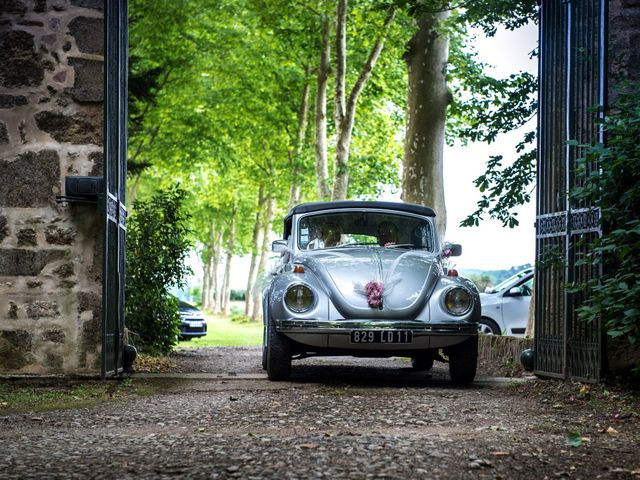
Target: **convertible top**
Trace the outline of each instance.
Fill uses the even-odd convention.
[[[340,209],[378,209],[399,211],[417,214],[431,217],[435,217],[435,212],[431,208],[420,205],[406,203],[382,201],[355,201],[347,200],[345,201],[335,201],[306,203],[298,205],[292,208],[286,216],[284,220],[284,237],[286,239],[291,230],[290,222],[293,215],[327,210]]]
[[[287,218],[297,214],[336,209],[348,209],[356,208],[393,210],[407,212],[426,216],[435,217],[435,213],[431,208],[420,205],[396,202],[378,201],[354,201],[348,200],[346,201],[340,201],[318,202],[300,204],[291,209],[287,216]]]

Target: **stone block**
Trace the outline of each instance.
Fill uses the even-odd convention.
[[[103,156],[103,152],[91,152],[88,157],[92,164],[92,168],[88,176],[102,176],[104,171],[103,167],[104,165]]]
[[[102,305],[102,297],[94,292],[78,292],[77,297],[77,310],[79,314],[85,311],[93,311],[93,319],[99,319],[100,317]]]
[[[26,228],[28,229],[23,229],[18,232],[17,236],[18,242],[18,246],[37,246],[37,236],[35,230],[30,228]]]
[[[0,331],[0,337],[14,347],[18,348],[24,351],[32,351],[32,334],[24,330],[18,330],[6,330]]]
[[[54,187],[60,188],[60,164],[57,152],[53,150],[43,150],[39,152],[30,151],[20,154],[14,161],[0,160],[0,207],[20,207],[25,208],[47,206],[55,203]]]
[[[55,269],[53,271],[54,274],[61,278],[67,278],[74,275],[74,267],[72,263],[66,263],[61,265]]]
[[[36,114],[35,118],[38,128],[49,134],[58,142],[67,142],[75,144],[88,144],[102,145],[103,141],[103,124],[102,115],[97,112],[85,112],[72,115],[68,115],[54,112],[44,111]]]
[[[25,105],[29,102],[26,97],[21,95],[16,95],[0,94],[0,109],[5,109],[12,108],[18,106]]]
[[[66,252],[58,250],[43,250],[7,249],[0,249],[0,275],[5,276],[37,276],[47,264],[65,257]]]
[[[8,132],[6,125],[6,124],[0,121],[0,144],[5,144],[9,143],[9,139]]]
[[[75,39],[79,52],[98,55],[103,55],[103,30],[104,20],[100,18],[95,18],[80,16],[74,18],[69,24],[69,29],[71,34]]]
[[[69,58],[68,62],[70,66],[74,67],[75,73],[75,77],[74,86],[64,90],[71,95],[73,99],[79,102],[103,102],[103,62],[101,61],[78,58]]]
[[[4,216],[0,216],[0,244],[8,235],[9,237],[9,231],[7,222],[7,218]]]
[[[32,335],[28,332],[24,330],[4,330],[0,332],[0,371],[5,370],[17,370],[31,363]]]
[[[50,329],[43,331],[42,338],[46,341],[54,343],[65,343],[66,335],[63,330],[55,328],[57,329]]]
[[[60,312],[57,303],[54,301],[34,301],[26,305],[26,310],[28,318],[49,318],[56,317],[60,316]]]
[[[104,0],[71,0],[71,4],[74,6],[98,10],[102,12],[104,8]]]
[[[2,0],[0,3],[0,14],[12,14],[25,15],[27,8],[24,3],[18,0]]]
[[[45,357],[43,366],[51,370],[57,371],[61,371],[63,368],[64,358],[62,354],[58,353],[54,353],[48,352]]]
[[[57,245],[70,245],[74,243],[74,240],[77,233],[75,229],[71,227],[60,227],[52,225],[45,228],[45,236],[47,243]]]
[[[38,13],[42,13],[46,11],[46,0],[36,0],[33,9],[34,12]]]
[[[41,84],[44,77],[44,66],[41,60],[35,49],[34,36],[27,32],[18,30],[0,32],[0,86],[11,88],[26,86],[36,86]]]

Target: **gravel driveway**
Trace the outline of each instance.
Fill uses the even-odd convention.
[[[427,375],[413,373],[402,360],[306,359],[294,364],[292,382],[274,383],[265,380],[259,366],[260,349],[219,348],[180,352],[176,357],[177,371],[192,372],[188,375],[136,376],[133,381],[157,386],[155,395],[122,400],[95,407],[0,418],[0,478],[206,478],[436,478],[640,478],[640,422],[637,398],[617,397],[599,386],[581,400],[574,397],[577,387],[556,382],[528,381],[517,384],[485,380],[466,388],[452,388],[444,369],[438,366]],[[578,432],[580,447],[567,446],[567,434]]]

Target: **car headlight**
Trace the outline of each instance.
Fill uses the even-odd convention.
[[[466,289],[461,287],[456,287],[451,289],[446,293],[444,301],[445,307],[452,315],[459,316],[463,315],[469,312],[473,305],[473,299],[470,292]]]
[[[314,295],[311,289],[305,285],[299,284],[288,287],[285,295],[285,303],[290,310],[296,313],[301,313],[307,311],[313,306],[314,300]]]

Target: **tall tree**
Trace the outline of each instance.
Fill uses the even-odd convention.
[[[448,59],[449,39],[442,23],[450,16],[448,11],[422,14],[417,21],[418,29],[408,44],[404,58],[407,66],[408,78],[407,124],[403,168],[402,199],[406,202],[429,206],[435,209],[439,235],[444,238],[446,225],[446,213],[443,171],[443,150],[445,139],[446,113],[450,95],[447,88],[445,70]]]
[[[334,113],[337,135],[337,143],[335,156],[332,200],[342,200],[346,198],[348,193],[349,173],[348,166],[350,146],[359,96],[366,85],[377,62],[384,44],[385,37],[396,14],[396,7],[389,8],[382,25],[356,80],[351,89],[347,99],[346,96],[346,56],[347,50],[346,33],[347,11],[348,5],[347,0],[338,0],[336,11],[336,67]]]

